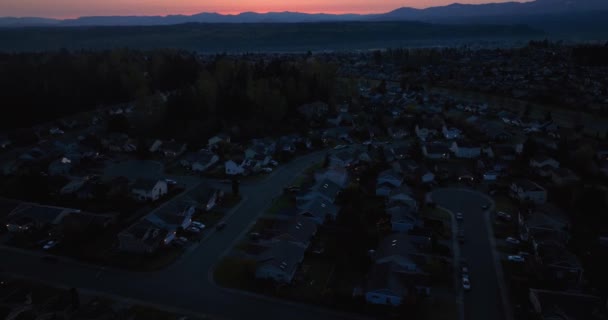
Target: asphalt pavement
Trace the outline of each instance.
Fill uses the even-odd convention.
[[[464,294],[464,320],[501,320],[505,319],[499,280],[503,281],[497,275],[496,267],[486,219],[488,212],[493,206],[492,200],[477,191],[447,188],[435,190],[432,195],[433,200],[440,206],[451,211],[455,214],[459,212],[463,214],[464,219],[458,222],[460,229],[464,230],[465,240],[460,246],[460,258],[466,260],[469,268],[470,280],[472,289]],[[488,209],[483,209],[482,206],[488,206]]]
[[[166,269],[152,272],[136,272],[104,268],[61,259],[55,262],[43,262],[38,255],[18,250],[0,249],[0,258],[4,272],[23,277],[63,286],[78,288],[99,293],[108,296],[146,302],[162,307],[177,308],[224,319],[244,319],[251,318],[308,320],[339,319],[352,319],[356,316],[313,306],[285,301],[257,295],[224,289],[215,285],[210,276],[214,266],[241,236],[246,233],[250,226],[271,204],[274,198],[281,194],[283,187],[287,185],[309,166],[322,160],[326,152],[316,152],[296,159],[280,167],[268,177],[254,184],[243,184],[240,189],[244,199],[225,219],[227,225],[225,229],[214,232],[181,259]]]

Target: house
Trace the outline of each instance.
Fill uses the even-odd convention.
[[[578,183],[580,180],[579,176],[574,172],[571,170],[567,168],[560,168],[552,170],[551,175],[551,179],[553,183],[559,186],[564,186],[566,185]]]
[[[562,244],[557,242],[547,242],[539,245],[535,251],[536,258],[542,265],[544,269],[543,276],[554,283],[559,283],[567,287],[577,287],[582,283],[583,277],[583,268],[579,259]]]
[[[497,181],[501,174],[499,173],[501,172],[494,171],[488,171],[483,174],[483,180],[486,181]]]
[[[410,153],[410,149],[409,145],[403,145],[392,148],[391,149],[392,153],[396,160],[400,160],[404,159],[408,157]],[[388,158],[387,161],[389,161]]]
[[[231,141],[230,136],[222,133],[219,134],[208,139],[208,143],[207,145],[210,150],[216,148],[219,144],[224,143],[230,143]]]
[[[87,180],[83,178],[75,178],[73,179],[72,179],[65,185],[60,189],[60,194],[65,195],[73,194],[82,188],[85,183]]]
[[[0,136],[0,149],[8,149],[12,143],[12,141],[6,137],[4,136]]]
[[[366,302],[372,304],[393,306],[396,307],[402,304],[403,299],[409,295],[415,294],[422,295],[429,295],[431,290],[431,285],[430,276],[417,268],[413,270],[407,268],[397,262],[390,261],[373,265],[369,274],[365,290],[365,298]]]
[[[500,145],[493,145],[492,148],[492,152],[493,158],[494,158],[498,160],[508,161],[512,161],[516,159],[518,155],[514,146],[506,144],[502,144]]]
[[[219,161],[219,156],[210,151],[202,150],[198,152],[186,154],[180,162],[182,166],[186,167],[195,172],[205,172]]]
[[[349,167],[356,164],[358,160],[356,156],[353,152],[345,150],[340,152],[330,155],[329,162],[330,160],[330,165],[336,167],[342,167],[344,168]]]
[[[448,128],[445,124],[442,128],[442,133],[445,138],[449,140],[452,140],[460,138],[461,134],[462,134],[460,130],[456,128]]]
[[[328,180],[336,184],[342,188],[347,187],[349,180],[349,176],[348,172],[345,168],[341,167],[331,167],[323,171],[315,173],[315,181]]]
[[[453,151],[457,158],[462,158],[469,159],[476,158],[480,157],[482,153],[482,147],[475,143],[468,141],[458,141],[453,143],[450,150]]]
[[[310,191],[304,192],[296,196],[297,201],[308,201],[312,200],[316,198],[320,198],[330,203],[333,203],[341,190],[340,186],[334,183],[329,180],[325,180],[318,182],[312,187]]]
[[[21,232],[33,230],[39,230],[51,226],[59,224],[65,216],[73,212],[77,212],[80,210],[65,208],[39,205],[35,204],[23,203],[13,209],[6,219],[7,220],[6,225],[7,230],[11,232]]]
[[[229,160],[225,162],[225,174],[231,176],[240,175],[244,175],[246,171],[245,166],[245,161],[241,162],[241,164],[239,164],[233,160]]]
[[[388,128],[388,134],[392,139],[396,139],[397,140],[406,138],[409,134],[409,130],[406,128],[402,126],[393,126]]]
[[[570,222],[567,216],[562,210],[551,204],[545,204],[535,209],[533,213],[527,215],[520,213],[518,218],[520,238],[525,241],[532,241],[534,246],[536,246],[535,242],[538,242],[551,236],[552,240],[559,241],[565,243],[568,241],[569,235],[568,231],[570,226]]]
[[[608,319],[608,312],[606,306],[605,299],[595,296],[588,295],[575,292],[557,291],[544,290],[543,289],[529,289],[529,300],[539,320],[576,320],[580,319],[595,320],[603,320]]]
[[[387,184],[392,186],[396,188],[401,186],[403,182],[403,177],[398,173],[394,170],[391,169],[380,172],[377,178],[377,185]]]
[[[141,201],[155,201],[168,193],[168,187],[167,182],[163,180],[137,179],[131,187],[131,192],[135,198]]]
[[[63,176],[68,175],[72,168],[72,164],[70,160],[64,157],[65,158],[58,159],[50,163],[48,167],[48,174],[52,176]]]
[[[145,219],[164,229],[172,232],[173,230],[184,229],[188,228],[192,222],[192,218],[196,210],[196,202],[189,200],[184,200],[176,202],[170,202],[165,206],[158,209],[153,213],[146,216]]]
[[[536,183],[529,180],[522,179],[513,182],[510,187],[510,196],[515,199],[519,200],[521,202],[525,202],[529,201],[536,204],[542,204],[546,203],[547,199],[547,190]]]
[[[172,158],[174,158],[180,155],[185,151],[187,146],[185,143],[174,141],[164,142],[160,147],[159,150],[165,157]]]
[[[410,207],[417,211],[418,208],[417,201],[415,200],[413,191],[406,185],[401,186],[401,187],[393,189],[389,194],[386,202],[390,205],[405,205]]]
[[[327,201],[319,197],[317,197],[309,201],[303,206],[299,210],[299,214],[304,216],[309,217],[314,220],[318,224],[323,224],[327,220],[335,220],[338,214],[338,207]]]
[[[170,244],[175,237],[176,233],[174,231],[170,231],[160,228],[155,224],[145,219],[144,219],[137,222],[125,230],[118,234],[119,248],[120,251],[135,253],[143,253],[150,254],[156,252],[159,247]]]
[[[418,221],[418,216],[414,208],[413,208],[408,205],[398,205],[389,208],[385,211],[391,216],[391,228],[393,232],[399,232],[406,233],[411,230],[415,228],[416,226],[421,227],[419,219]]]
[[[422,141],[427,141],[431,136],[436,136],[441,129],[443,125],[442,121],[439,119],[428,119],[420,123],[415,125],[415,132],[418,138]]]
[[[260,255],[256,266],[255,277],[257,279],[263,279],[272,280],[279,283],[288,284],[292,283],[299,266],[303,260],[306,249],[299,245],[288,241],[280,241],[273,244],[273,245]]]
[[[558,169],[560,165],[559,162],[552,158],[543,155],[539,155],[532,158],[529,163],[530,167],[536,170],[541,176],[546,177],[551,176],[553,170]]]
[[[451,150],[450,149],[447,145],[440,143],[434,143],[430,144],[424,145],[422,147],[422,152],[424,156],[428,159],[449,159],[451,154]]]
[[[302,247],[306,249],[310,246],[312,239],[315,235],[317,231],[317,225],[315,221],[306,217],[297,216],[288,220],[286,224],[283,228],[278,231],[278,235],[273,240],[283,241],[287,241],[293,243]]]
[[[430,276],[422,270],[420,266],[424,262],[424,258],[418,256],[407,235],[399,233],[395,233],[384,238],[381,242],[378,249],[371,255],[374,263],[368,277],[368,282],[365,289],[365,298],[368,303],[396,306],[400,305],[404,297],[413,293],[425,295],[430,294]]]
[[[21,204],[21,202],[19,201],[1,198],[0,199],[0,222],[1,224],[5,224],[5,223],[14,210],[18,208]]]
[[[415,177],[416,181],[421,183],[423,184],[427,184],[432,183],[435,179],[435,175],[425,166],[420,166],[422,167],[418,167],[415,171]]]
[[[324,143],[328,143],[331,139],[338,142],[343,141],[352,142],[351,138],[350,137],[350,133],[353,129],[349,127],[333,127],[335,128],[330,128],[324,131],[322,135],[322,139]]]

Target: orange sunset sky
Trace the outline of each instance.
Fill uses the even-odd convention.
[[[263,12],[274,11],[294,11],[312,13],[324,12],[329,13],[378,13],[390,11],[396,8],[406,6],[420,8],[448,4],[458,1],[456,0],[0,0],[0,16],[33,16],[59,18],[73,18],[81,16],[102,15],[157,15],[180,14],[192,14],[202,12],[215,12],[231,14],[247,11]],[[507,2],[513,0],[459,0],[459,3]]]

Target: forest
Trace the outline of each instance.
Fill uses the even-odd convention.
[[[293,128],[298,125],[294,118],[295,108],[301,104],[320,100],[327,102],[335,99],[336,67],[316,60],[307,54],[282,58],[278,56],[266,59],[250,58],[246,55],[236,57],[224,55],[207,56],[203,59],[194,53],[175,50],[140,51],[125,49],[107,51],[63,51],[47,53],[0,54],[0,97],[9,111],[0,120],[3,130],[12,130],[54,120],[63,116],[116,104],[133,103],[138,112],[127,121],[113,121],[114,129],[125,131],[135,128],[140,136],[165,136],[189,141],[202,140],[220,130],[238,130],[244,136]]]

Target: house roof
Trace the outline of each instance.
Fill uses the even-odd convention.
[[[425,145],[426,152],[429,154],[449,154],[451,151],[448,145],[440,143],[433,143]]]
[[[537,312],[542,315],[544,319],[601,320],[608,319],[608,313],[606,309],[605,300],[599,297],[575,293],[560,291],[555,291],[536,289],[530,289],[530,296]]]
[[[378,180],[383,179],[390,179],[401,180],[403,179],[400,174],[391,169],[387,169],[389,170],[382,171],[378,176]]]
[[[317,226],[315,222],[308,218],[299,216],[289,219],[285,226],[280,230],[281,234],[277,237],[282,239],[289,240],[301,243],[308,243],[317,230]]]
[[[392,261],[376,264],[372,268],[368,276],[367,291],[382,292],[401,297],[407,294],[409,288],[415,286],[430,286],[430,279],[427,274],[417,271],[408,270],[401,265]]]
[[[391,215],[391,220],[393,223],[398,222],[406,221],[414,223],[417,219],[417,215],[412,207],[405,205],[399,205],[401,206],[396,206],[386,209],[387,214]]]
[[[328,215],[334,217],[338,214],[338,207],[319,197],[317,197],[307,203],[300,211],[302,213],[309,213],[314,217],[319,219],[324,220]]]
[[[147,244],[152,246],[160,244],[164,239],[169,232],[160,228],[153,223],[144,219],[139,221],[121,233],[125,233],[133,235],[136,238]]]
[[[539,248],[539,254],[542,260],[543,264],[547,266],[551,266],[563,268],[578,269],[582,269],[581,263],[577,256],[572,253],[561,244],[553,241],[547,243],[543,243]]]
[[[296,244],[286,241],[279,241],[270,246],[266,251],[261,254],[258,260],[258,268],[264,266],[270,266],[281,270],[287,274],[292,274],[296,269],[303,258],[306,249]]]
[[[79,210],[64,208],[46,206],[42,206],[34,204],[23,204],[13,211],[10,217],[16,219],[27,218],[41,223],[52,224],[58,224],[64,216],[71,212],[76,212]]]
[[[525,192],[532,191],[545,191],[545,189],[536,183],[529,180],[523,179],[521,179],[514,182],[517,186],[521,187]]]
[[[5,199],[0,199],[0,221],[4,220],[7,217],[22,203],[20,202],[15,200]]]
[[[137,190],[151,190],[155,187],[157,183],[161,181],[162,180],[144,179],[138,179],[132,184],[132,189]]]
[[[395,257],[399,257],[401,259],[408,259],[409,255],[417,252],[415,248],[410,241],[409,236],[404,234],[398,233],[389,235],[383,239],[382,239],[377,250],[376,249],[375,257],[377,262],[382,262]]]
[[[313,187],[313,191],[314,190],[322,194],[326,197],[330,199],[335,199],[341,189],[341,187],[337,184],[328,179],[324,179]]]

